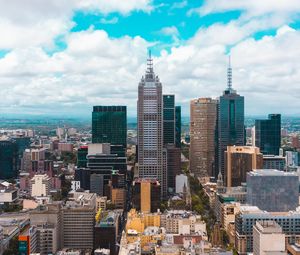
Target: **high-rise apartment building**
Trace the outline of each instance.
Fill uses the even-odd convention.
[[[190,102],[190,171],[200,178],[208,177],[213,175],[214,164],[215,158],[215,133],[217,113],[217,101],[210,98],[198,98],[200,99],[195,99]]]
[[[92,116],[92,143],[110,143],[112,146],[112,150],[114,150],[114,146],[118,145],[118,146],[122,145],[121,151],[120,148],[116,148],[116,152],[121,156],[125,156],[126,149],[127,143],[127,111],[126,106],[94,106]]]
[[[255,169],[263,169],[263,155],[260,153],[259,148],[252,146],[227,146],[227,150],[225,152],[225,175],[224,177],[227,187],[240,186],[242,182],[246,182],[247,173]]]
[[[138,100],[137,104],[138,114],[138,163],[139,177],[142,178],[158,179],[161,184],[162,192],[162,196],[165,196],[167,191],[167,178],[166,167],[163,156],[163,106],[162,85],[159,79],[155,74],[153,70],[153,65],[151,57],[150,55],[147,64],[148,66],[145,75],[141,80],[138,87]]]
[[[281,115],[279,114],[268,114],[268,119],[260,120],[255,120],[255,142],[256,146],[260,148],[261,152],[266,155],[279,155],[279,151],[281,144]]]
[[[218,116],[218,120],[217,127],[218,125],[217,140],[218,153],[217,157],[218,163],[218,169],[224,177],[225,171],[224,153],[228,145],[229,146],[241,146],[245,144],[245,139],[244,116],[244,97],[239,95],[232,87],[232,69],[229,63],[227,74],[227,81],[228,85],[227,89],[223,93],[223,94],[219,99]]]

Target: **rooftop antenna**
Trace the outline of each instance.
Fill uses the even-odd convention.
[[[231,55],[229,55],[228,57],[228,61],[227,76],[227,82],[228,90],[232,90],[232,74],[231,59]]]

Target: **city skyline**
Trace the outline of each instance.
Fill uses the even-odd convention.
[[[269,0],[262,6],[258,0],[251,0],[246,3],[235,1],[229,3],[225,1],[217,2],[212,0],[204,2],[182,1],[133,0],[120,3],[113,1],[108,2],[100,0],[62,2],[53,0],[42,4],[29,0],[25,3],[17,1],[2,4],[0,29],[3,39],[0,43],[0,76],[1,96],[6,99],[0,102],[0,113],[10,115],[19,114],[80,116],[89,115],[93,105],[128,105],[128,116],[135,116],[137,95],[136,84],[143,73],[148,47],[152,50],[154,57],[154,68],[164,82],[164,94],[175,94],[178,105],[182,105],[182,116],[188,116],[189,100],[199,97],[218,97],[226,87],[226,77],[227,57],[231,53],[233,72],[233,85],[245,98],[245,115],[263,115],[271,112],[292,115],[299,114],[299,95],[300,67],[296,60],[300,54],[298,47],[300,40],[299,4],[295,0],[273,3]],[[293,109],[289,107],[289,102],[293,102]]]

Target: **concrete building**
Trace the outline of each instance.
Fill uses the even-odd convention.
[[[299,186],[298,175],[295,173],[284,172],[276,170],[266,169],[258,169],[251,172],[247,173],[247,203],[251,205],[258,206],[262,210],[273,212],[282,212],[287,211],[294,210],[298,207],[299,203]]]
[[[123,209],[125,208],[126,200],[126,190],[123,188],[112,188],[111,191],[111,200],[112,204],[114,204],[116,209]]]
[[[51,179],[48,175],[44,174],[42,175],[36,175],[31,179],[30,186],[30,192],[31,196],[36,197],[47,196],[50,194],[51,186]]]
[[[94,229],[95,229],[95,235],[94,244],[95,248],[102,248],[109,249],[110,251],[110,255],[117,255],[118,253],[117,239],[119,232],[119,225],[120,215],[118,212],[114,211],[109,211],[111,212],[104,212],[99,222],[96,222]]]
[[[286,163],[287,167],[297,167],[299,163],[298,158],[298,152],[296,151],[297,152],[291,151],[286,151]]]
[[[103,197],[97,196],[96,199],[96,211],[97,213],[100,208],[104,211],[106,210],[107,198],[108,197]]]
[[[246,181],[246,174],[254,169],[261,169],[263,166],[263,156],[260,152],[259,147],[247,146],[227,146],[227,150],[225,152],[225,174],[224,178],[227,185],[227,187],[238,186],[242,185],[240,184]]]
[[[264,155],[263,158],[263,169],[277,169],[283,171],[286,169],[286,158],[282,156],[272,155]]]
[[[282,231],[282,228],[274,221],[257,221],[255,225],[253,227],[253,255],[267,255],[271,253],[274,254],[274,253],[279,254],[286,254],[285,250],[285,235]]]
[[[235,246],[238,253],[243,255],[253,251],[253,227],[257,221],[263,221],[270,220],[274,221],[280,225],[284,234],[285,234],[286,243],[295,243],[300,237],[300,212],[295,211],[285,212],[269,212],[260,210],[257,206],[241,206],[240,211],[235,218]]]
[[[134,206],[136,209],[146,213],[153,212],[157,211],[160,205],[160,184],[157,180],[145,179],[135,179],[133,183],[133,202]]]
[[[62,239],[63,243],[63,247],[75,249],[93,249],[94,237],[94,230],[95,214],[96,194],[90,193],[75,193],[73,201],[67,201],[66,205],[62,208],[62,216],[63,234]]]
[[[63,152],[73,152],[73,144],[71,143],[58,143],[58,151]]]
[[[137,105],[138,113],[137,112],[138,120],[138,164],[139,178],[158,179],[161,185],[161,196],[166,196],[167,192],[167,171],[166,160],[164,163],[163,154],[163,106],[162,85],[159,79],[155,74],[153,70],[153,65],[151,55],[150,55],[147,63],[148,67],[144,77],[142,77],[138,87],[138,101]]]
[[[61,203],[53,203],[46,206],[40,206],[36,209],[30,212],[30,223],[31,227],[36,227],[37,231],[38,238],[38,242],[37,251],[43,254],[51,254],[51,253],[55,254],[63,246],[61,241],[63,233],[61,213]]]
[[[190,171],[198,177],[206,179],[209,177],[214,175],[215,161],[215,134],[217,114],[217,101],[210,98],[199,98],[197,99],[191,100],[190,105]]]
[[[9,203],[11,203],[16,202],[19,198],[19,189],[14,185],[8,182],[4,181],[0,181],[0,204]]]

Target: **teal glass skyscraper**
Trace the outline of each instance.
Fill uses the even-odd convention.
[[[18,168],[17,170],[18,162],[18,148],[16,142],[13,140],[4,140],[0,141],[0,179],[4,179],[16,178],[18,174]]]
[[[244,115],[244,97],[239,95],[232,87],[232,69],[230,63],[227,72],[227,83],[228,87],[223,93],[219,100],[218,111],[218,123],[217,142],[218,154],[217,158],[218,162],[218,169],[215,173],[221,172],[222,176],[224,176],[225,167],[224,164],[224,153],[227,147],[235,145],[240,146],[244,145],[245,141]]]
[[[176,106],[175,109],[175,143],[177,148],[180,148],[181,146],[181,106]]]
[[[125,153],[127,142],[127,111],[126,106],[94,106],[92,116],[92,143],[109,143],[113,145],[112,152],[114,152],[114,148],[117,148],[116,151],[123,151],[125,155]]]
[[[266,155],[279,155],[279,151],[281,144],[281,115],[279,114],[268,114],[268,119],[260,120],[255,120],[255,146],[259,147],[261,152]]]
[[[175,95],[163,95],[163,135],[164,145],[167,144],[174,144],[175,142],[175,135],[176,131],[175,126]]]

